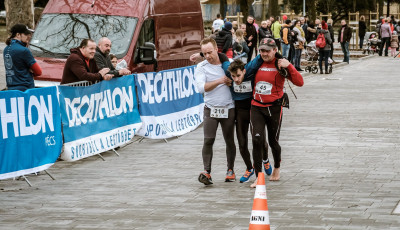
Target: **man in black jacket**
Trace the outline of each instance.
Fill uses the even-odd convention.
[[[248,61],[246,62],[250,62],[252,58],[253,54],[253,50],[255,50],[257,56],[257,39],[258,35],[256,27],[254,25],[254,17],[252,16],[248,16],[246,24],[246,38],[245,36],[250,52],[249,50],[248,57]]]
[[[119,77],[123,75],[128,75],[132,73],[129,70],[124,68],[119,70],[116,70],[112,64],[109,56],[111,49],[111,42],[108,38],[104,37],[103,37],[99,39],[97,49],[96,47],[96,52],[94,57],[97,65],[99,69],[105,68],[109,68],[110,70],[108,74],[111,74],[115,76],[113,77]]]
[[[341,23],[342,26],[338,34],[338,41],[340,42],[342,50],[344,54],[344,58],[343,62],[345,62],[349,63],[349,59],[350,55],[349,50],[349,46],[350,40],[352,36],[352,29],[347,25],[346,20],[342,20]]]

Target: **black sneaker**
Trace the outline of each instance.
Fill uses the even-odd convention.
[[[202,172],[202,174],[201,172],[198,178],[199,182],[204,183],[202,184],[208,185],[213,184],[212,179],[210,174],[206,172]]]

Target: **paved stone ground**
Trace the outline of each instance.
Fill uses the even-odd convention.
[[[350,64],[335,69],[332,75],[307,75],[303,88],[295,88],[298,100],[289,92],[291,99],[291,109],[285,110],[280,142],[283,150],[282,177],[279,182],[267,182],[267,189],[271,228],[276,230],[293,229],[333,229],[337,230],[368,229],[400,229],[400,215],[390,215],[400,199],[400,159],[399,155],[400,121],[399,93],[400,83],[397,71],[400,59],[374,57],[355,61],[351,60]],[[247,229],[255,190],[249,188],[249,183],[224,183],[226,169],[225,150],[220,130],[214,149],[213,174],[214,186],[205,187],[197,181],[198,174],[202,169],[201,149],[202,145],[202,127],[193,132],[168,142],[149,140],[133,143],[119,150],[120,158],[110,152],[104,154],[105,162],[96,156],[73,163],[59,161],[49,170],[57,180],[52,180],[44,173],[28,177],[35,187],[30,187],[22,180],[0,180],[0,229]],[[238,152],[236,162],[236,171],[239,177],[244,171],[245,167]]]

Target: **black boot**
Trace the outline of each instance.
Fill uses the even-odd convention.
[[[323,74],[323,70],[321,68],[320,70],[320,74]]]
[[[325,74],[330,74],[328,68],[325,68]]]

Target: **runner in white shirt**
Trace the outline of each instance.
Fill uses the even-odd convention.
[[[212,30],[213,34],[216,30],[221,31],[223,26],[224,26],[224,22],[221,18],[221,15],[219,14],[217,14],[217,16],[216,20],[213,21]]]
[[[204,93],[204,98],[205,102],[203,127],[204,131],[204,142],[202,152],[203,162],[205,171],[200,174],[198,180],[206,185],[212,184],[211,171],[211,165],[213,154],[213,145],[215,140],[218,124],[221,124],[223,135],[226,145],[226,150],[227,164],[228,168],[225,180],[227,182],[235,181],[236,177],[233,169],[236,155],[236,147],[234,141],[234,135],[235,115],[234,104],[229,87],[233,81],[227,78],[222,67],[222,62],[227,60],[226,54],[218,54],[218,50],[216,42],[211,38],[205,38],[200,43],[202,53],[206,59],[197,65],[194,75],[199,92]]]

